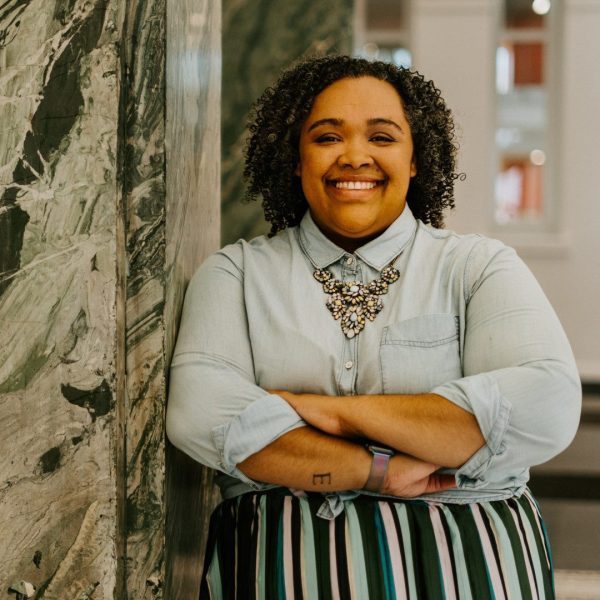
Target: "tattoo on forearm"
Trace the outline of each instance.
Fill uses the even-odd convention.
[[[313,474],[313,483],[314,485],[321,484],[330,484],[331,482],[331,473],[322,473],[320,474],[317,473]]]

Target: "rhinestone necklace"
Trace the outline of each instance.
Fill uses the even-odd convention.
[[[350,339],[359,334],[365,328],[366,320],[373,321],[384,305],[380,297],[388,292],[388,286],[399,279],[400,272],[393,266],[395,259],[383,269],[379,278],[365,284],[358,281],[349,281],[345,282],[334,278],[332,273],[326,269],[316,269],[313,274],[314,278],[321,283],[325,293],[329,295],[326,304],[335,320],[341,319],[341,328],[346,337]]]

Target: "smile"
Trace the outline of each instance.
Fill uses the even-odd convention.
[[[367,190],[375,188],[380,182],[374,181],[336,181],[332,184],[338,189],[359,190]]]

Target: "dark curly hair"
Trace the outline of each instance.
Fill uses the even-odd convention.
[[[271,225],[270,237],[286,227],[298,224],[308,207],[299,178],[295,173],[299,158],[299,141],[301,128],[311,109],[317,94],[339,79],[369,76],[388,82],[395,87],[402,100],[405,114],[411,128],[417,169],[417,174],[411,180],[407,195],[407,202],[415,217],[438,228],[443,227],[443,211],[454,206],[454,180],[460,177],[455,171],[457,146],[451,113],[434,84],[415,71],[379,61],[373,61],[341,55],[305,59],[284,71],[274,85],[266,90],[253,106],[248,126],[250,134],[246,144],[244,177],[248,183],[246,197],[253,200],[261,196],[265,218]]]

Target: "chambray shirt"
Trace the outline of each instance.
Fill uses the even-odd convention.
[[[298,227],[288,228],[271,239],[262,237],[229,245],[207,259],[193,277],[187,291],[171,372],[166,432],[173,443],[192,458],[223,473],[217,479],[225,498],[273,486],[250,480],[235,466],[285,433],[306,424],[282,397],[267,393],[266,388],[331,395],[437,393],[475,415],[486,444],[455,472],[457,488],[425,496],[430,500],[457,503],[494,500],[522,494],[529,476],[529,467],[546,461],[569,445],[576,431],[581,407],[580,382],[569,343],[554,312],[533,275],[510,247],[479,235],[459,235],[451,231],[432,228],[415,219],[408,207],[380,236],[350,254],[334,244],[318,229],[308,211]],[[328,268],[337,279],[370,282],[393,260],[401,275],[382,298],[385,307],[356,337],[348,339],[326,306],[327,296],[312,274],[316,268]],[[353,494],[329,494],[322,515],[330,518],[341,510],[341,500]]]

